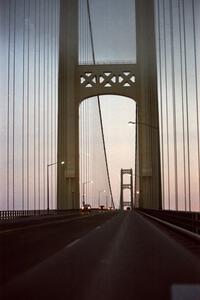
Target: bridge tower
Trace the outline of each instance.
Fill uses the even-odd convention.
[[[131,169],[121,169],[121,173],[120,175],[121,179],[120,200],[120,209],[123,210],[125,206],[131,207],[132,210],[134,206],[133,203],[133,170]],[[130,190],[130,201],[124,200],[124,190],[126,189]],[[124,182],[123,178],[125,174],[131,175],[129,177],[130,180],[129,183],[124,183]]]
[[[139,192],[139,207],[152,208],[159,208],[161,204],[160,154],[159,147],[159,132],[158,109],[157,84],[154,14],[154,0],[136,0],[136,28],[137,60],[136,64],[132,65],[102,65],[78,66],[78,0],[60,0],[60,31],[59,54],[58,111],[58,161],[65,161],[65,168],[58,168],[58,208],[62,209],[79,208],[79,134],[78,130],[79,122],[79,105],[81,101],[88,97],[104,94],[114,94],[127,96],[136,101],[137,109],[137,123],[136,127],[137,135],[137,145],[136,188]],[[85,81],[84,75],[87,71],[92,76]],[[99,78],[103,78],[103,82],[95,82],[93,78]],[[117,78],[120,76],[124,80],[120,83]],[[112,80],[113,75],[116,80],[114,85]],[[85,88],[89,81],[90,88]],[[110,88],[106,87],[108,82]],[[109,73],[108,77],[105,76]]]

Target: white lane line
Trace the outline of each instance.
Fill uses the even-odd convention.
[[[73,246],[80,241],[80,239],[76,239],[76,240],[67,245],[66,248],[72,247]]]

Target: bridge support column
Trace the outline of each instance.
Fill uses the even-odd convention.
[[[138,160],[139,168],[139,188],[139,207],[150,208],[161,208],[161,188],[160,165],[159,133],[158,105],[157,86],[156,52],[155,41],[154,7],[154,0],[136,0],[136,25],[137,47],[137,66],[138,70],[137,87],[137,113],[138,150],[139,162]]]
[[[60,30],[59,53],[59,70],[58,93],[58,161],[65,161],[64,168],[58,167],[57,196],[58,209],[70,209],[79,207],[79,173],[78,164],[79,160],[78,153],[78,106],[75,95],[75,87],[76,83],[75,76],[76,67],[78,64],[78,0],[60,0]]]

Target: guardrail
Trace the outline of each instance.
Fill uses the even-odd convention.
[[[5,220],[10,220],[23,217],[28,217],[50,215],[58,215],[65,214],[69,212],[75,211],[79,211],[79,209],[69,210],[58,210],[54,209],[56,210],[48,210],[50,211],[44,210],[16,210],[0,211],[0,221]]]
[[[0,211],[0,221],[12,220],[14,219],[26,217],[30,217],[49,216],[61,216],[61,215],[70,213],[74,212],[75,213],[83,211],[80,209],[68,209],[64,210],[58,209],[60,210],[54,209],[50,209],[52,210],[16,210]],[[90,210],[95,211],[103,211],[98,208],[93,208]],[[111,211],[105,209],[104,212],[107,211]]]
[[[182,228],[194,233],[199,234],[200,234],[200,213],[198,212],[188,212],[182,211],[162,210],[142,209],[136,209],[136,211],[145,213],[146,214],[162,220]]]

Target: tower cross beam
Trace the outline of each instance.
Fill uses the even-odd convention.
[[[77,97],[78,101],[80,102],[86,98],[100,95],[109,94],[113,94],[125,96],[135,100],[136,101],[138,100],[136,91],[137,87],[136,79],[137,77],[137,68],[136,64],[103,64],[101,65],[81,65],[77,66],[76,71],[76,89],[78,94]]]

